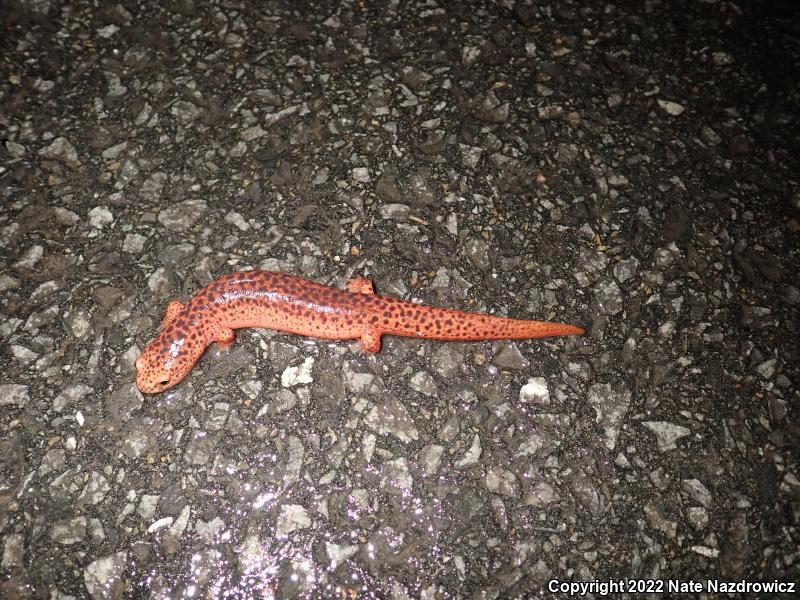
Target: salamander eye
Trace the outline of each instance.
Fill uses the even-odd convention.
[[[164,379],[159,382],[159,383],[161,386],[165,386],[170,382],[166,379]]]

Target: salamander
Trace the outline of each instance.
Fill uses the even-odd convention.
[[[170,388],[184,379],[211,343],[226,347],[233,343],[236,329],[251,327],[268,328],[316,338],[339,340],[359,339],[361,350],[370,353],[380,352],[383,334],[447,341],[467,341],[536,338],[584,334],[583,328],[559,323],[513,319],[430,306],[376,294],[372,280],[362,278],[351,279],[343,290],[284,273],[254,270],[227,274],[210,283],[185,304],[175,301],[169,302],[159,333],[135,362],[137,387],[144,393],[158,393]]]

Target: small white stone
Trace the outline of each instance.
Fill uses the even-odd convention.
[[[660,421],[646,421],[641,423],[655,433],[657,437],[658,447],[659,451],[663,452],[675,449],[677,446],[676,442],[681,438],[690,435],[691,430],[687,428],[670,422]]]
[[[307,384],[313,382],[312,371],[314,361],[314,357],[307,357],[302,365],[294,367],[287,367],[281,375],[281,385],[286,388],[301,384]]]
[[[519,396],[520,402],[527,403],[550,404],[550,397],[546,379],[542,377],[529,378],[527,383],[520,390]]]
[[[658,104],[664,111],[673,116],[677,116],[681,114],[685,111],[685,107],[678,103],[670,101],[658,99]]]
[[[720,51],[712,53],[712,60],[715,65],[720,66],[724,66],[728,65],[733,64],[734,60],[733,56],[729,53]]]
[[[138,254],[142,252],[147,239],[145,236],[134,233],[130,233],[126,235],[123,244],[123,251],[134,254]]]
[[[174,520],[173,517],[165,517],[156,521],[150,525],[147,530],[149,534],[154,532],[172,525]]]
[[[116,597],[115,588],[121,597],[120,581],[127,563],[127,549],[101,558],[88,565],[84,570],[84,582],[91,598]]]
[[[244,232],[248,231],[250,228],[250,226],[241,214],[235,211],[231,211],[224,217],[224,221],[235,226],[240,230]]]
[[[0,406],[12,405],[23,406],[28,403],[29,397],[28,386],[20,384],[4,384],[0,386]]]
[[[691,550],[706,557],[710,558],[714,558],[718,557],[720,552],[718,549],[711,548],[704,546],[696,545],[691,547]]]
[[[342,545],[325,542],[326,549],[330,562],[330,571],[334,571],[341,564],[356,553],[359,549],[359,545]]]
[[[19,261],[15,262],[13,266],[17,269],[28,269],[33,267],[43,257],[43,247],[39,245],[34,245],[27,250]]]
[[[353,179],[362,183],[366,183],[370,181],[370,176],[369,169],[365,167],[359,167],[352,170],[352,179]]]
[[[480,457],[482,450],[480,442],[480,438],[478,434],[475,434],[471,445],[469,449],[462,458],[455,463],[455,467],[460,469],[476,463]]]
[[[276,524],[276,535],[283,536],[296,530],[310,527],[312,522],[307,512],[306,508],[301,505],[293,504],[289,504],[281,506],[281,511]]]
[[[111,38],[113,35],[119,31],[119,27],[113,24],[110,24],[97,30],[98,35],[102,38],[107,39]]]
[[[111,224],[114,220],[113,214],[110,211],[107,206],[97,206],[92,209],[88,213],[90,224],[97,229],[101,229],[107,225]]]
[[[756,370],[763,378],[768,379],[772,378],[776,370],[777,363],[777,359],[769,359],[763,362],[756,367]]]

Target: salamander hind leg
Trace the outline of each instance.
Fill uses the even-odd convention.
[[[382,334],[373,329],[368,329],[363,332],[359,338],[362,351],[368,353],[378,353],[381,349],[381,342]]]
[[[163,329],[173,321],[180,312],[184,310],[185,306],[184,304],[178,301],[172,301],[168,304],[165,315],[162,322],[161,328]]]
[[[215,333],[214,341],[216,341],[220,348],[227,349],[235,340],[235,333],[233,329],[227,328],[218,328]]]
[[[367,278],[354,278],[347,281],[346,288],[349,292],[356,293],[374,295],[375,293],[374,284],[372,280]]]

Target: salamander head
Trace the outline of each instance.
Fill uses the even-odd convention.
[[[174,325],[169,325],[147,346],[142,354],[136,361],[136,384],[141,392],[152,394],[161,392],[172,387],[185,378],[204,351],[207,344],[196,338],[190,338],[185,330]]]

